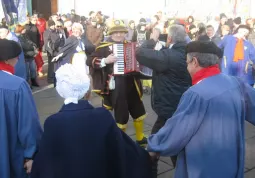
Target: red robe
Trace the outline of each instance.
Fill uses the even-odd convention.
[[[42,18],[39,18],[36,25],[39,31],[40,35],[40,39],[39,54],[35,57],[35,61],[37,66],[37,70],[38,72],[42,72],[42,67],[44,63],[42,57],[42,46],[44,45],[43,34],[46,29],[46,20]]]

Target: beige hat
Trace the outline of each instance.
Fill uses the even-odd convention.
[[[114,20],[110,26],[108,33],[108,35],[110,35],[116,32],[121,32],[128,33],[128,31],[124,23],[120,20]]]

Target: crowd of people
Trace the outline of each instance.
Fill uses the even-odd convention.
[[[216,20],[205,24],[196,21],[192,15],[186,19],[166,19],[160,11],[150,21],[144,17],[137,22],[131,19],[126,25],[125,20],[111,19],[100,12],[89,12],[89,18],[81,17],[73,9],[69,15],[53,14],[48,21],[36,14],[28,18],[27,23],[16,25],[15,32],[11,32],[5,24],[0,25],[0,141],[3,146],[0,150],[0,177],[7,178],[68,178],[72,177],[119,178],[157,178],[158,161],[160,156],[170,156],[174,166],[176,178],[216,178],[243,178],[245,154],[244,124],[245,120],[255,125],[255,104],[254,75],[255,57],[254,36],[255,32],[253,19],[247,19],[245,25],[240,17],[232,19],[223,14]],[[30,88],[38,86],[37,77],[44,76],[42,52],[46,52],[48,59],[47,79],[49,84],[54,84],[59,95],[65,100],[60,111],[45,120],[43,132],[40,124],[38,114]],[[142,79],[138,73],[114,75],[114,66],[118,59],[113,49],[113,44],[126,44],[131,42],[136,43],[135,57],[139,64],[151,69],[153,73],[149,81]],[[151,89],[151,105],[157,116],[150,138],[144,135],[144,121],[147,117],[142,97],[144,91]],[[125,134],[130,114],[133,119],[135,134],[135,142]],[[102,107],[94,108],[90,103],[91,91],[102,97]]]

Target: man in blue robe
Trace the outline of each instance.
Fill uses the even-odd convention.
[[[224,53],[223,58],[221,64],[221,69],[222,73],[233,76],[241,77],[244,81],[252,86],[254,85],[253,68],[253,67],[255,63],[255,49],[253,45],[247,39],[246,41],[246,37],[249,33],[249,29],[251,29],[246,25],[240,25],[235,35],[229,35],[227,36],[220,42],[219,47],[224,50]]]
[[[20,77],[26,80],[27,80],[27,70],[25,62],[25,59],[23,51],[21,51],[20,55],[18,57],[18,61],[16,65],[15,66],[15,73],[14,73],[15,75]],[[15,34],[15,33],[9,31],[7,26],[0,25],[0,39],[5,39],[12,40],[19,43],[20,44],[18,37]]]
[[[12,40],[0,39],[0,110],[0,178],[27,178],[31,170],[34,155],[37,151],[38,143],[42,134],[42,130],[40,125],[36,108],[30,88],[25,80],[14,75],[14,66],[18,61],[18,57],[22,52],[20,45]]]
[[[222,56],[221,51],[213,42],[202,42],[196,41],[187,45],[187,68],[192,78],[193,86],[185,92],[174,115],[168,120],[163,128],[156,134],[151,136],[148,140],[148,151],[155,160],[158,156],[169,156],[178,155],[175,177],[180,178],[244,178],[245,143],[244,126],[246,120],[255,125],[255,90],[240,79],[220,73],[218,65],[219,58]]]

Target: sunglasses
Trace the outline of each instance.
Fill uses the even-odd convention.
[[[56,27],[61,28],[63,26],[58,26]]]

